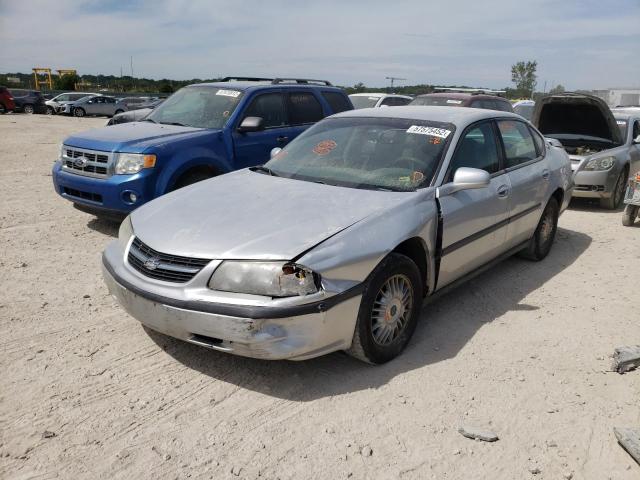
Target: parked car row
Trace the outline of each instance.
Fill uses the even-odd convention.
[[[52,172],[55,190],[79,209],[102,216],[123,218],[118,237],[103,253],[103,274],[109,290],[129,314],[151,329],[211,349],[255,358],[303,360],[341,349],[364,362],[379,364],[395,358],[409,344],[423,302],[452,288],[494,263],[513,254],[535,261],[545,259],[552,247],[559,217],[573,196],[596,196],[607,209],[619,205],[619,186],[640,167],[640,116],[634,112],[612,113],[602,101],[585,95],[565,94],[547,97],[536,104],[531,122],[511,111],[507,100],[487,95],[442,93],[416,97],[409,105],[381,108],[386,100],[398,96],[370,95],[371,108],[353,109],[352,100],[326,80],[246,78],[184,87],[139,120],[92,130],[66,138]]]

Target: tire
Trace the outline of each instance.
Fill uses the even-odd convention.
[[[520,257],[535,261],[542,261],[549,253],[556,235],[559,212],[559,206],[555,197],[551,197],[546,206],[540,219],[536,229],[526,248],[519,253]]]
[[[198,170],[199,171],[188,172],[184,174],[179,178],[171,189],[171,192],[181,188],[213,177],[214,175],[209,172]]]
[[[4,114],[7,113],[7,109],[4,104],[0,102],[0,114]]]
[[[124,112],[124,110],[119,109],[115,111],[114,115],[117,115]]]
[[[619,175],[614,186],[614,190],[609,198],[604,198],[600,200],[600,206],[607,209],[612,210],[616,210],[620,205],[624,197],[626,182],[627,184],[627,176],[628,176],[626,168],[624,168]]]
[[[633,226],[634,222],[637,217],[640,210],[639,206],[628,204],[625,208],[623,213],[622,222],[623,226]]]
[[[84,117],[86,113],[84,109],[79,107],[73,109],[73,115],[76,117]]]
[[[48,115],[53,115],[55,113],[53,108],[51,106],[47,106],[46,108],[46,112],[44,112]]]
[[[415,330],[419,317],[423,291],[420,271],[414,262],[406,256],[396,253],[389,253],[380,263],[369,276],[362,297],[351,347],[347,350],[348,354],[362,361],[373,364],[383,364],[398,356],[409,342]],[[390,295],[390,300],[384,301]]]
[[[31,104],[25,104],[23,107],[23,112],[26,114],[33,114],[34,112],[34,106]]]

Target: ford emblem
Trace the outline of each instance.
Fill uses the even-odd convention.
[[[151,257],[144,262],[143,266],[148,270],[155,270],[159,267],[160,263],[160,259],[157,257]]]
[[[83,168],[87,165],[88,161],[89,160],[85,157],[83,156],[75,159],[74,158],[73,165],[77,168]]]

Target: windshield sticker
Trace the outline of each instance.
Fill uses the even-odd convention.
[[[222,114],[224,118],[228,117],[230,115],[230,111],[229,110],[225,110],[225,112],[224,110]]]
[[[432,137],[428,139],[429,143],[434,145],[438,145],[442,143],[442,139],[439,137]]]
[[[433,136],[445,139],[449,136],[451,132],[450,130],[432,127],[422,126],[417,125],[413,125],[405,132]]]
[[[462,100],[448,99],[446,101],[447,104],[455,104],[457,105],[462,104]]]
[[[240,95],[241,91],[226,90],[222,89],[216,92],[216,95],[226,96],[236,98]]]
[[[336,141],[330,140],[325,140],[320,142],[313,148],[313,152],[320,156],[324,156],[329,154],[337,145]]]

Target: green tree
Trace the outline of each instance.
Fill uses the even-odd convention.
[[[362,82],[359,82],[353,86],[353,91],[357,93],[361,93],[365,91],[366,87],[365,86]]]
[[[75,90],[75,85],[80,81],[80,77],[77,75],[68,74],[60,76],[54,78],[54,87],[58,90],[64,90],[71,91]]]
[[[565,88],[563,85],[559,84],[554,87],[550,89],[549,93],[552,94],[564,93],[565,92]]]
[[[511,66],[512,82],[515,82],[516,88],[522,95],[527,96],[532,95],[537,82],[537,76],[536,72],[537,68],[537,61],[521,61]]]
[[[169,93],[169,94],[174,92],[174,90],[171,84],[167,83],[164,83],[160,86],[159,91],[161,93]]]

